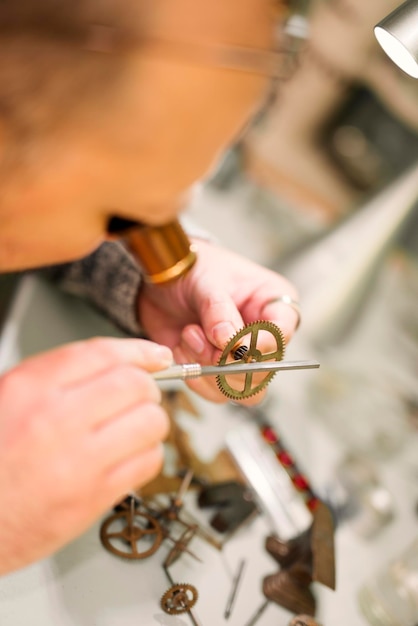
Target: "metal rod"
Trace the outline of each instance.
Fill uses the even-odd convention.
[[[225,619],[227,619],[230,617],[235,600],[237,592],[242,576],[246,561],[244,559],[241,560],[236,574],[234,578],[230,594],[228,600],[224,615]]]
[[[250,620],[244,625],[247,626],[254,626],[263,613],[267,607],[269,603],[269,600],[266,600],[259,608]]]
[[[177,493],[175,497],[175,503],[180,506],[182,502],[185,494],[190,485],[193,478],[194,473],[192,469],[188,469],[184,477]]]
[[[201,626],[201,625],[194,614],[192,612],[190,608],[187,612],[192,622],[193,626]],[[163,569],[171,585],[174,586],[175,584],[167,566],[163,565]]]
[[[217,366],[202,366],[197,363],[192,363],[180,365],[175,365],[169,368],[153,373],[153,378],[160,381],[177,379],[184,380],[190,378],[196,378],[202,376],[212,376],[236,374],[264,372],[266,373],[274,371],[286,370],[309,369],[319,368],[319,362],[312,360],[306,360],[304,361],[277,361],[267,362],[235,363]]]

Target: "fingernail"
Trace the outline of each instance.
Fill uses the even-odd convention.
[[[173,355],[171,350],[167,347],[162,345],[158,345],[156,348],[155,353],[157,358],[158,358],[161,363],[161,365],[165,365],[168,366],[172,364],[173,360]]]
[[[229,322],[221,322],[214,326],[212,332],[215,343],[218,347],[223,347],[223,344],[227,343],[232,337],[236,332],[234,326]]]
[[[183,337],[185,342],[191,350],[197,354],[203,353],[205,347],[205,343],[199,331],[193,328],[189,328]]]

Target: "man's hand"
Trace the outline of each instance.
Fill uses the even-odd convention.
[[[290,340],[298,324],[298,314],[293,308],[282,302],[268,302],[277,297],[288,295],[297,301],[297,292],[294,286],[282,276],[218,246],[198,240],[197,245],[198,261],[189,273],[179,280],[164,286],[144,286],[139,295],[139,315],[142,326],[152,339],[171,348],[178,363],[197,362],[204,364],[213,364],[217,362],[221,351],[232,336],[246,324],[261,319],[274,322],[283,332],[286,342]],[[204,377],[187,382],[189,386],[201,395],[212,401],[221,402],[226,400],[217,387],[214,377]],[[260,400],[262,396],[258,394],[254,399],[250,399],[247,404]]]
[[[29,359],[0,378],[0,574],[16,569],[48,555],[82,532],[101,514],[131,489],[148,481],[156,475],[162,464],[162,442],[168,431],[168,419],[160,404],[160,391],[149,373],[167,367],[173,359],[170,350],[147,341],[126,339],[95,339],[68,345]]]

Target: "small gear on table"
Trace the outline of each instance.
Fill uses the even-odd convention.
[[[171,615],[178,615],[190,611],[197,601],[198,597],[198,590],[193,586],[186,583],[175,584],[164,593],[161,599],[161,608],[167,613]]]
[[[103,546],[109,551],[118,556],[128,559],[141,559],[149,557],[157,551],[161,544],[164,537],[164,530],[156,519],[147,513],[135,511],[133,514],[130,510],[124,510],[116,513],[107,518],[102,524],[100,531],[100,538]]]
[[[274,323],[267,321],[256,321],[246,325],[231,338],[226,345],[218,361],[218,365],[223,365],[231,363],[243,363],[277,361],[282,360],[285,352],[285,340],[282,332]],[[248,398],[260,392],[272,379],[275,374],[274,370],[264,374],[248,372],[244,375],[244,384],[230,380],[231,374],[221,374],[217,376],[217,386],[224,395],[233,400],[240,400]],[[272,345],[268,352],[264,352],[260,347],[261,340],[265,344]]]

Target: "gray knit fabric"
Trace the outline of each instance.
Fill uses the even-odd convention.
[[[97,250],[87,257],[73,263],[48,268],[45,272],[48,277],[57,283],[59,287],[69,293],[86,299],[110,319],[119,327],[130,335],[137,336],[141,335],[141,329],[138,323],[137,314],[137,296],[142,280],[140,270],[132,257],[121,242],[105,242]]]
[[[59,285],[58,286],[68,293],[79,296],[87,300],[125,332],[134,336],[144,336],[137,319],[137,295],[142,282],[142,277],[140,269],[130,253],[121,242],[106,242],[90,255],[80,260],[67,264],[52,267],[45,270],[46,275]],[[217,243],[213,236],[192,222],[187,215],[183,214],[180,220],[182,226],[189,237]]]

